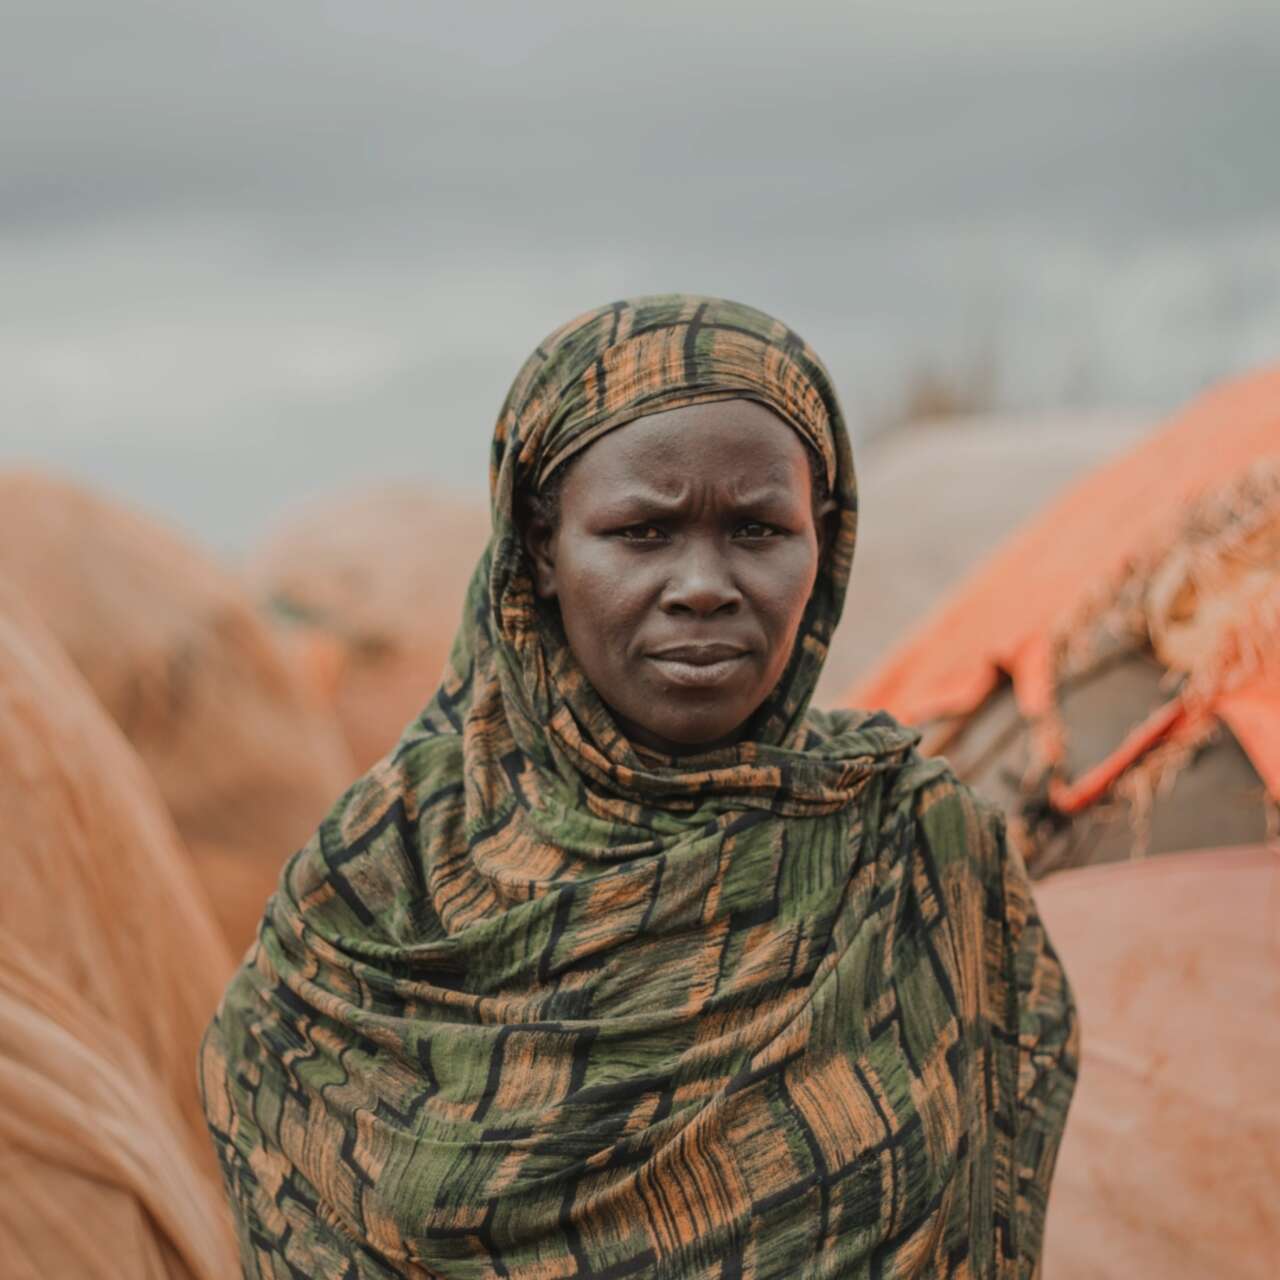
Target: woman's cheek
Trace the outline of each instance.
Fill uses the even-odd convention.
[[[646,601],[651,594],[651,584],[656,574],[656,557],[651,553],[644,552],[638,553],[628,548],[622,548],[602,560],[595,584],[595,598],[620,618],[644,615]]]

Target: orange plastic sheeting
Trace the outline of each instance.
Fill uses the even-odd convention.
[[[197,1097],[194,1063],[200,1037],[232,968],[232,959],[152,779],[56,643],[9,592],[0,591],[0,811],[5,819],[0,850],[0,1218],[0,1269],[8,1280],[69,1276],[106,1280],[164,1277],[203,1279],[235,1275],[234,1243]]]
[[[981,566],[891,656],[841,700],[847,705],[883,707],[912,724],[970,712],[989,694],[1002,669],[1013,677],[1021,709],[1029,719],[1046,713],[1051,697],[1050,638],[1098,588],[1115,578],[1133,558],[1174,535],[1192,501],[1236,478],[1258,459],[1280,456],[1280,368],[1229,384],[1204,396],[1143,445],[1074,486]],[[1265,777],[1274,794],[1280,795],[1280,771]]]
[[[1043,1266],[1044,1280],[1106,1280],[1111,1277],[1272,1279],[1280,1262],[1280,877],[1280,854],[1255,848],[1178,854],[1145,861],[1065,871],[1036,885],[1037,903],[1076,992],[1084,1036],[1082,1067],[1051,1192]]]
[[[1249,687],[1219,698],[1216,709],[1253,763],[1272,797],[1280,802],[1280,688]]]
[[[843,622],[836,630],[814,698],[819,706],[828,706],[881,660],[899,639],[925,618],[944,594],[1071,483],[1136,444],[1150,427],[1131,416],[1094,412],[1060,413],[951,419],[880,433],[857,451],[859,506],[856,550]]]
[[[214,562],[161,525],[66,483],[36,474],[0,475],[0,580],[10,580],[45,622],[149,768],[178,827],[230,943],[239,951],[250,941],[284,861],[306,838],[355,773],[336,719],[289,664],[238,582]]]
[[[434,694],[460,620],[467,584],[490,535],[487,510],[449,501],[425,488],[398,485],[322,503],[292,519],[250,560],[246,570],[252,590],[270,607],[320,688],[333,702],[358,768],[364,769],[383,755]]]

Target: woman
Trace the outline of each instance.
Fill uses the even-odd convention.
[[[240,1227],[243,1264],[249,1276],[629,1277],[1030,1275],[1036,1265],[1048,1184],[1074,1077],[1076,1027],[1068,990],[998,821],[888,718],[807,708],[842,603],[855,541],[856,499],[848,437],[825,369],[796,334],[756,310],[718,300],[669,295],[606,306],[557,330],[523,366],[499,418],[492,454],[493,529],[440,690],[389,756],[357,782],[287,869],[260,933],[207,1038],[201,1063],[207,1113]]]

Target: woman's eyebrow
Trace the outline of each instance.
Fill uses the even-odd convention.
[[[596,510],[597,516],[603,518],[627,518],[639,514],[662,513],[677,513],[688,505],[692,491],[688,486],[681,493],[665,492],[645,487],[602,495]],[[791,504],[794,498],[789,485],[773,481],[767,481],[728,495],[729,503],[735,511]]]
[[[601,512],[628,511],[635,509],[654,510],[678,510],[688,499],[688,491],[677,494],[645,488],[628,488],[622,491],[613,491],[602,495],[597,510]]]
[[[733,500],[742,506],[766,504],[772,502],[789,502],[795,497],[789,484],[777,482],[765,482],[733,495]]]

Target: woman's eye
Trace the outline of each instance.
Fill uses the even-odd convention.
[[[665,535],[658,526],[637,524],[620,530],[620,535],[624,540],[640,542],[662,541]]]
[[[739,536],[754,540],[776,537],[780,531],[775,527],[758,521],[750,521],[739,526],[738,531]]]

